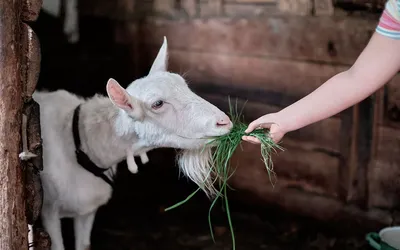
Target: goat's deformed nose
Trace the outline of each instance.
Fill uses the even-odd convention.
[[[219,127],[231,126],[231,121],[229,117],[225,115],[225,116],[222,117],[217,120],[217,122],[216,126]]]

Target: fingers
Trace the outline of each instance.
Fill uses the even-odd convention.
[[[256,138],[252,136],[243,136],[242,139],[248,142],[255,144],[260,144],[261,142]]]
[[[269,128],[275,123],[267,122],[263,122],[260,117],[259,119],[256,120],[252,122],[248,125],[248,127],[245,131],[245,133],[249,133],[258,128]]]
[[[254,129],[258,127],[260,122],[259,123],[260,118],[255,120],[249,124],[247,130],[246,128],[245,133],[249,133],[253,131]]]

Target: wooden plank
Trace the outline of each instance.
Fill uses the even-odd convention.
[[[369,207],[379,207],[388,209],[392,209],[400,205],[399,195],[400,191],[400,168],[399,164],[400,160],[400,132],[398,129],[385,126],[379,126],[379,134],[377,146],[376,158],[372,160],[371,166],[368,170]]]
[[[365,210],[368,206],[368,200],[369,196],[368,185],[368,176],[371,158],[373,139],[374,141],[373,134],[374,108],[374,100],[371,96],[357,105],[358,107],[358,112],[357,147],[357,171],[355,179],[353,183],[353,188],[357,191],[352,198],[352,201]]]
[[[355,111],[357,109],[349,108],[340,114],[341,122],[341,129],[339,138],[340,142],[340,151],[339,176],[338,189],[339,199],[344,202],[348,202],[353,194],[353,188],[354,174],[356,171],[357,166],[356,162],[357,158],[356,149],[357,125],[354,121]]]
[[[245,88],[249,90],[271,91],[298,98],[305,96],[314,90],[327,80],[336,74],[347,69],[347,67],[318,64],[303,62],[269,59],[256,57],[225,55],[209,53],[202,53],[183,51],[171,49],[169,52],[169,70],[178,73],[185,74],[186,78],[191,82],[206,83],[212,83],[215,85],[222,85],[231,88]],[[142,71],[147,73],[153,59],[156,55],[158,48],[147,48],[141,47],[141,63]],[[247,93],[243,93],[242,98],[248,98]]]
[[[395,75],[384,88],[384,109],[383,120],[382,122],[387,126],[395,127],[400,129],[400,78],[400,74]]]
[[[200,52],[263,57],[271,57],[294,60],[301,60],[351,65],[356,59],[364,48],[377,24],[377,20],[360,19],[345,17],[341,18],[325,17],[316,18],[312,17],[302,17],[269,15],[269,16],[251,19],[244,19],[214,18],[206,20],[190,20],[182,21],[164,20],[160,21],[149,19],[140,27],[143,35],[140,42],[153,45],[157,47],[161,46],[163,35],[167,36],[170,49],[176,49]]]
[[[154,10],[156,12],[162,14],[170,15],[174,14],[175,10],[175,0],[155,0],[153,4]]]
[[[207,0],[205,1],[201,1],[200,4],[200,16],[210,18],[208,17],[213,17],[221,15],[223,12],[223,5],[222,0]]]
[[[311,14],[312,6],[312,2],[309,0],[279,0],[278,3],[278,8],[281,12],[286,13],[299,15],[304,16],[309,15]]]
[[[27,223],[25,215],[24,187],[22,170],[18,156],[20,152],[21,140],[22,94],[23,90],[20,75],[20,18],[18,15],[21,11],[21,2],[14,0],[1,0],[0,5],[0,107],[0,174],[1,178],[0,187],[0,249],[15,250],[28,250],[28,240]]]
[[[322,222],[343,225],[347,225],[351,224],[364,229],[364,233],[374,231],[378,231],[382,228],[392,225],[393,220],[391,214],[387,210],[375,209],[363,210],[354,205],[347,205],[334,198],[317,195],[294,188],[284,188],[276,187],[272,189],[267,186],[261,187],[257,190],[246,187],[234,187],[236,191],[229,194],[230,200],[237,200],[244,201],[248,204],[255,204],[259,207],[277,207],[291,213],[307,216],[318,220]]]
[[[334,7],[332,1],[334,0],[313,0],[314,8],[314,14],[317,16],[330,16],[334,14]]]
[[[280,0],[225,0],[225,2],[243,3],[249,4],[250,3],[275,3],[279,1]]]
[[[334,1],[335,7],[342,8],[349,11],[364,10],[382,11],[387,0],[336,0]]]
[[[186,12],[189,17],[195,17],[197,15],[197,11],[198,7],[197,4],[198,4],[196,0],[182,0],[181,3],[181,8]]]
[[[272,155],[274,166],[274,170],[277,176],[277,181],[274,188],[298,188],[313,193],[333,197],[337,197],[336,188],[338,177],[338,158],[330,156],[326,154],[308,149],[301,144],[286,139],[283,145],[286,150]],[[239,148],[235,153],[231,160],[231,168],[237,167],[234,175],[231,180],[233,186],[240,188],[245,187],[253,191],[273,188],[269,178],[268,173],[261,159],[260,150],[260,146],[247,143],[242,143],[243,151]]]
[[[277,5],[272,3],[263,5],[257,4],[244,4],[230,3],[228,2],[224,4],[224,12],[225,16],[235,18],[252,18],[261,16],[270,15],[276,14],[277,10],[277,9],[275,5]]]

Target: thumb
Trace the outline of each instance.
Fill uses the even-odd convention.
[[[246,128],[245,133],[249,133],[253,131],[254,130],[259,127],[268,128],[273,124],[265,121],[266,116],[264,116],[255,120],[249,124],[247,130]]]

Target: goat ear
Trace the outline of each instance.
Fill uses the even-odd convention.
[[[133,106],[132,98],[122,86],[115,80],[111,78],[110,78],[107,83],[106,87],[107,93],[110,99],[114,105],[118,106],[118,107],[127,111],[133,111],[134,107]]]
[[[165,36],[164,35],[164,40],[162,45],[155,60],[154,61],[149,73],[150,74],[157,72],[163,72],[167,71],[167,67],[168,55],[167,49],[168,45],[167,44],[167,40]]]

